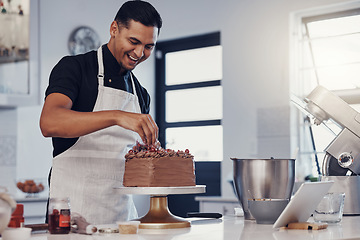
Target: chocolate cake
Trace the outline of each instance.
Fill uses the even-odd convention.
[[[184,151],[176,151],[169,149],[157,148],[139,144],[135,145],[125,156],[125,169],[123,181],[123,185],[127,187],[167,187],[190,186],[195,186],[195,180],[194,157],[190,153],[188,149]]]

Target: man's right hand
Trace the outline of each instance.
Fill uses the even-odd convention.
[[[158,128],[155,122],[151,116],[152,115],[146,114],[132,113],[130,112],[118,111],[117,115],[120,115],[115,119],[117,120],[116,125],[118,125],[130,130],[137,132],[141,138],[144,143],[144,144],[153,145],[155,144],[158,138]]]

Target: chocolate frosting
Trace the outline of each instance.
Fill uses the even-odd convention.
[[[168,149],[144,149],[138,146],[125,155],[126,158],[123,185],[127,187],[165,187],[188,186],[196,186],[195,176],[194,157],[190,154],[188,150],[182,151],[176,151]]]

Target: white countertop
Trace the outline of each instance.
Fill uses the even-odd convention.
[[[226,216],[221,219],[193,219],[191,228],[155,230],[147,229],[140,229],[138,234],[134,235],[121,235],[118,233],[103,235],[86,235],[74,234],[62,235],[38,234],[32,234],[31,240],[96,240],[100,239],[109,240],[117,239],[132,240],[171,240],[182,240],[180,239],[193,240],[203,239],[210,240],[230,240],[249,239],[253,240],[262,239],[287,240],[308,239],[339,239],[360,238],[360,216],[345,216],[340,224],[329,225],[327,229],[321,230],[285,230],[273,229],[271,225],[261,225],[249,220],[245,221],[243,217]]]

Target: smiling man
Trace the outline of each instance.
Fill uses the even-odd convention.
[[[127,71],[133,70],[138,64],[144,61],[149,57],[152,52],[156,42],[158,29],[155,27],[145,26],[141,23],[133,20],[131,20],[125,25],[119,21],[114,21],[111,25],[110,33],[111,35],[111,39],[107,45],[110,51],[120,65],[121,67],[120,73],[123,74]]]
[[[110,39],[108,43],[102,46],[98,50],[74,56],[66,56],[59,61],[51,72],[45,100],[40,120],[40,127],[44,137],[52,137],[53,147],[53,163],[50,177],[50,198],[56,197],[60,198],[70,197],[71,211],[81,214],[91,224],[101,224],[114,223],[118,220],[125,220],[136,218],[137,214],[131,196],[121,195],[112,188],[121,186],[124,170],[124,154],[139,140],[150,145],[157,141],[158,133],[157,125],[149,114],[150,99],[149,95],[131,71],[139,64],[147,59],[153,51],[162,23],[160,15],[152,5],[143,1],[128,1],[122,5],[110,27]]]

